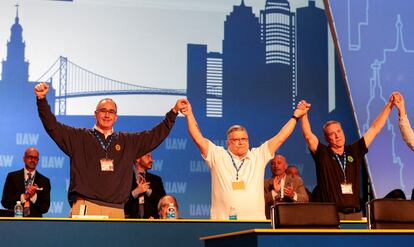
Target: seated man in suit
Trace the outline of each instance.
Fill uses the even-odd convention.
[[[159,218],[162,219],[167,219],[167,215],[170,202],[171,203],[172,203],[175,209],[175,219],[178,219],[178,205],[177,201],[175,197],[171,195],[165,195],[165,196],[161,198],[158,204],[158,208]]]
[[[265,202],[266,209],[265,212],[268,219],[270,218],[270,207],[278,202],[308,202],[308,196],[306,192],[304,184],[302,179],[298,176],[287,175],[286,172],[288,165],[285,158],[281,155],[275,155],[271,162],[272,178],[266,179],[264,184]]]
[[[286,171],[286,174],[289,175],[294,176],[298,176],[300,177],[299,169],[294,165],[289,165]],[[312,194],[305,186],[305,190],[308,196],[308,201],[312,201]]]
[[[28,148],[25,152],[23,159],[25,165],[24,168],[17,171],[11,172],[8,174],[4,185],[3,193],[1,203],[6,209],[13,210],[16,203],[16,201],[21,201],[24,206],[24,217],[42,217],[43,214],[47,213],[50,205],[50,192],[51,188],[49,179],[36,170],[39,159],[39,152],[34,148]]]
[[[162,178],[146,171],[152,168],[153,161],[151,153],[148,153],[143,156],[136,159],[133,169],[134,169],[134,173],[132,185],[132,190],[128,201],[125,206],[125,214],[126,218],[158,218],[158,211],[157,206],[160,199],[162,197],[166,194],[163,185]]]

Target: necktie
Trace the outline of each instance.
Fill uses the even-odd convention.
[[[139,203],[138,201],[138,214],[139,218],[144,218],[144,195],[141,195],[138,199]],[[140,172],[139,175],[139,183],[143,182],[141,181],[144,180],[145,180],[145,173]]]
[[[27,180],[25,182],[25,188],[27,191],[27,189],[32,183],[32,175],[29,171],[27,174]]]
[[[23,215],[26,217],[30,215],[30,198],[27,198],[27,199],[24,204]],[[28,178],[25,182],[25,186],[26,192],[28,188],[32,183],[32,176],[30,172],[28,173],[27,174]]]

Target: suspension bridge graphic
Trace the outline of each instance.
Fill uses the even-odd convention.
[[[71,61],[66,57],[60,56],[36,82],[42,82],[44,81],[50,84],[57,82],[58,87],[56,90],[56,103],[59,105],[57,115],[66,115],[67,103],[67,99],[70,98],[94,96],[117,95],[163,95],[186,96],[186,89],[174,89],[151,87],[143,86],[136,84],[124,82],[109,78],[91,71]]]

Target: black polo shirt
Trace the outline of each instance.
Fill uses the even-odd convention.
[[[352,183],[352,188],[353,194],[343,194],[341,188],[341,183],[344,183],[344,173],[333,151],[327,146],[319,142],[316,152],[313,154],[311,151],[315,163],[320,196],[322,202],[331,202],[336,203],[339,208],[360,208],[360,174],[361,162],[368,150],[364,139],[363,137],[351,145],[346,145],[344,151],[346,155],[346,167],[345,171],[347,183]],[[344,164],[344,156],[343,154],[339,156],[339,160]]]

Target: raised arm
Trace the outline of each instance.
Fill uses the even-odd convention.
[[[181,113],[185,116],[187,120],[188,130],[190,135],[200,151],[202,156],[205,157],[207,156],[208,152],[209,143],[208,139],[204,138],[193,114],[191,105],[188,100],[186,106],[181,111]]]
[[[45,129],[48,134],[56,143],[62,150],[64,152],[69,155],[72,151],[74,147],[73,146],[69,137],[74,129],[57,121],[56,117],[52,113],[50,105],[48,104],[46,96],[49,90],[49,85],[44,82],[38,84],[34,87],[34,91],[37,99],[37,103],[38,113],[41,121]]]
[[[306,142],[308,146],[308,147],[312,153],[315,153],[318,145],[319,143],[319,141],[316,135],[312,132],[307,112],[302,118],[301,121],[302,133]],[[303,107],[310,108],[310,103],[309,105],[306,101],[302,101],[298,103],[299,107]]]
[[[398,111],[399,119],[399,126],[401,134],[403,139],[410,148],[414,151],[414,132],[411,126],[407,116],[405,108],[405,104],[403,96],[398,92],[394,92],[393,95],[393,104],[397,107]]]
[[[377,117],[364,135],[364,139],[367,147],[371,144],[374,139],[381,130],[385,124],[391,111],[393,106],[392,101],[393,97],[392,94],[390,98],[388,101],[381,112]]]
[[[301,117],[305,115],[308,110],[308,108],[299,108],[299,104],[297,108],[294,112],[292,116],[289,120],[281,129],[277,134],[270,139],[268,141],[268,147],[271,154],[275,153],[278,148],[282,145],[291,134],[296,126],[297,122]]]
[[[178,99],[175,105],[166,115],[166,116],[160,123],[150,130],[144,131],[137,134],[133,134],[131,135],[133,139],[136,155],[139,157],[153,150],[161,144],[165,138],[167,138],[175,123],[176,118],[179,112],[184,108],[185,108],[188,101],[185,99]]]

